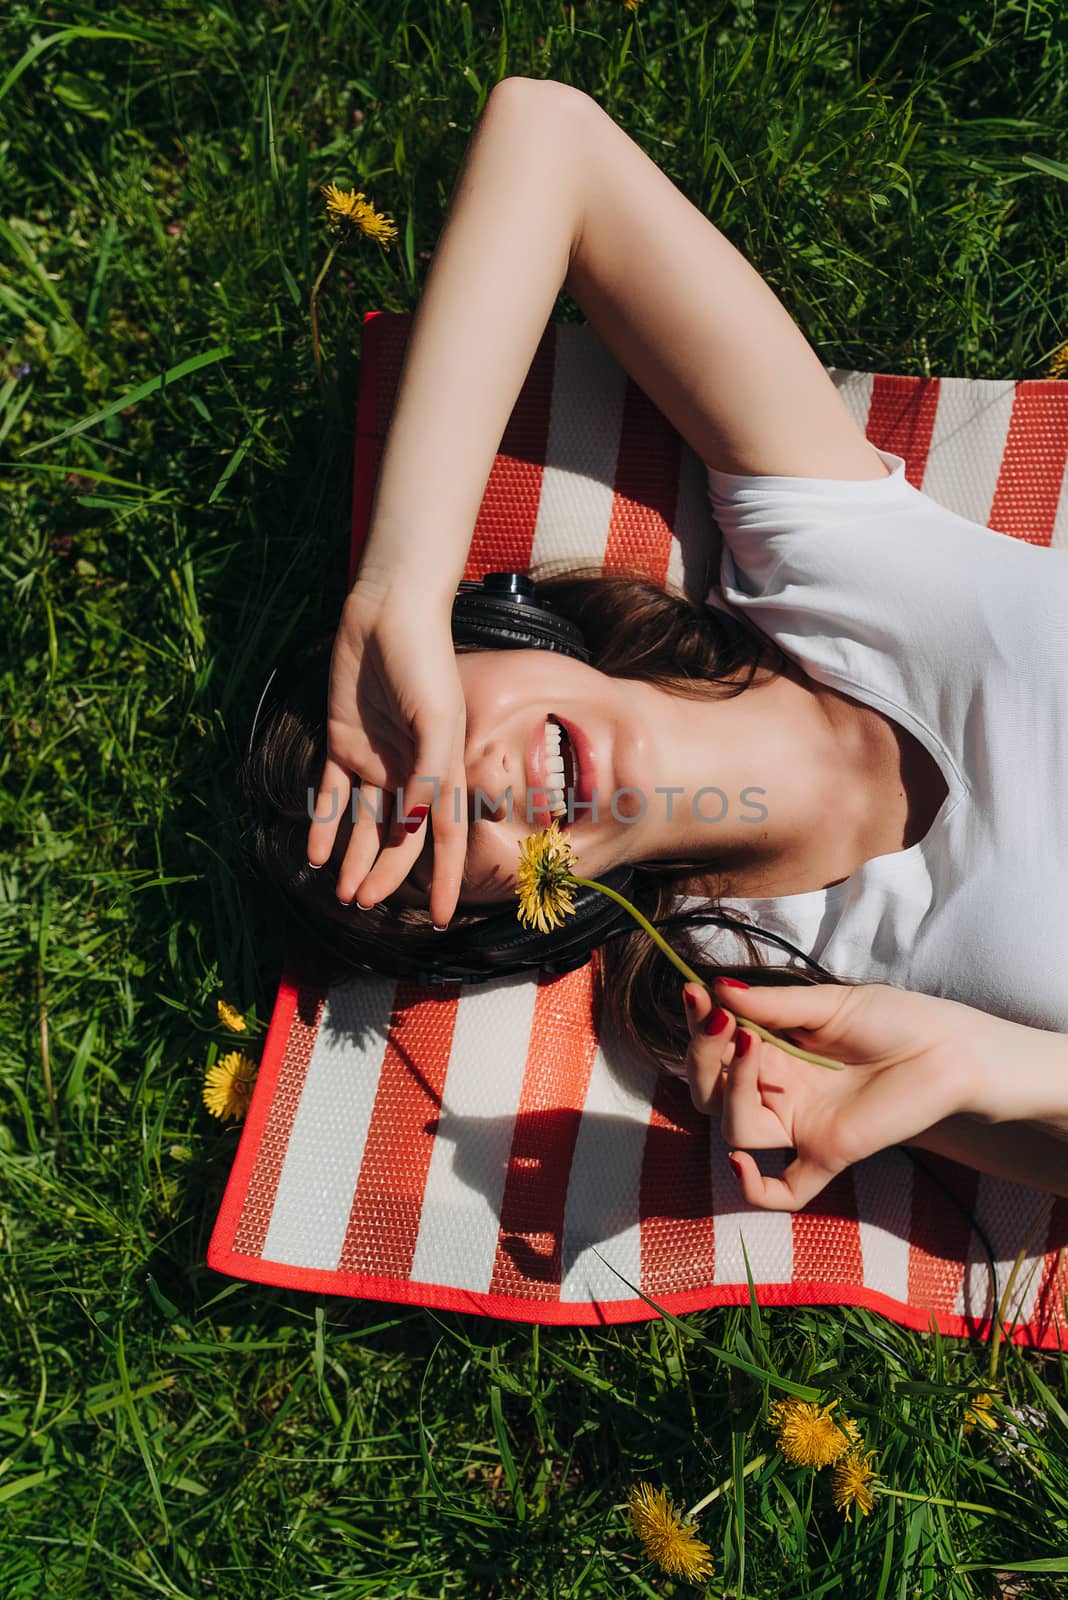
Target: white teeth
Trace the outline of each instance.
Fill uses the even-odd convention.
[[[562,731],[559,725],[547,719],[545,727],[545,774],[547,782],[554,778],[559,780],[559,786],[551,789],[546,786],[546,808],[551,816],[562,817],[566,816],[566,805],[563,781],[565,774],[565,765],[561,751]]]

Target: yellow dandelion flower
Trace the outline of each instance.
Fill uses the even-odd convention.
[[[237,1032],[247,1031],[245,1019],[236,1009],[225,1001],[220,999],[217,1003],[218,1019],[221,1025],[232,1031]]]
[[[1065,342],[1055,351],[1050,360],[1044,375],[1046,379],[1060,379],[1068,376],[1068,342]]]
[[[636,12],[641,1],[642,0],[624,0],[624,4],[625,8],[632,12]]]
[[[240,1052],[234,1051],[220,1058],[207,1072],[203,1089],[203,1103],[211,1115],[221,1119],[232,1118],[239,1121],[247,1112],[258,1070],[256,1062]]]
[[[769,1409],[769,1418],[779,1448],[786,1460],[793,1464],[820,1468],[833,1463],[861,1441],[856,1424],[844,1416],[837,1420],[829,1414],[839,1403],[837,1399],[823,1408],[815,1403],[791,1398],[774,1402]]]
[[[970,1436],[978,1425],[990,1431],[996,1431],[999,1425],[996,1417],[992,1415],[991,1410],[994,1401],[1001,1398],[997,1393],[983,1392],[970,1396],[965,1408],[963,1430],[965,1437]]]
[[[710,1576],[714,1570],[709,1547],[698,1537],[695,1529],[683,1524],[666,1492],[647,1483],[641,1483],[631,1489],[628,1499],[631,1523],[641,1542],[647,1556],[658,1563],[666,1573],[693,1581]]]
[[[866,1485],[879,1476],[868,1464],[877,1452],[852,1450],[834,1466],[832,1476],[832,1492],[836,1509],[844,1512],[847,1522],[852,1520],[852,1509],[854,1504],[861,1515],[867,1515],[872,1509],[875,1499]]]
[[[569,890],[573,885],[573,868],[577,862],[567,838],[560,833],[555,817],[549,828],[528,837],[521,846],[516,893],[519,899],[518,918],[527,927],[535,926],[542,932],[549,932],[552,928],[563,924],[565,916],[574,913],[575,908]]]
[[[331,224],[338,230],[348,230],[354,228],[365,236],[376,240],[388,248],[388,240],[397,237],[397,230],[390,218],[378,213],[363,192],[345,191],[335,184],[331,183],[321,189],[326,199],[326,207]]]

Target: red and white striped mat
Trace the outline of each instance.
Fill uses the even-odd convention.
[[[639,1291],[674,1313],[749,1300],[743,1244],[761,1305],[846,1304],[866,1306],[910,1327],[989,1336],[999,1305],[1007,1335],[1021,1344],[1068,1349],[1068,1202],[923,1154],[937,1181],[915,1170],[901,1149],[886,1150],[841,1174],[808,1208],[796,1214],[763,1212],[741,1202],[716,1121],[693,1111],[685,1083],[657,1074],[646,1059],[598,1031],[591,965],[560,977],[516,977],[439,989],[361,976],[327,991],[295,987],[283,974],[250,1109],[207,1258],[216,1271],[270,1284],[546,1323],[605,1324],[656,1316]],[[465,577],[563,555],[670,579],[701,596],[719,565],[703,465],[587,326],[550,324],[539,346],[488,478]],[[1038,545],[1068,547],[1068,383],[921,379],[830,370],[868,439],[905,459],[910,482],[969,519]],[[366,532],[377,468],[411,320],[407,315],[369,313],[365,319],[357,432],[351,576]],[[762,1153],[766,1171],[780,1171],[787,1152]],[[1004,1289],[1019,1251],[1024,1255],[1007,1299]]]

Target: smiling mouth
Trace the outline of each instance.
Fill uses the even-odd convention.
[[[567,817],[568,797],[576,798],[580,773],[577,758],[571,738],[562,722],[551,714],[546,719],[543,748],[545,768],[542,790],[545,795],[545,803],[540,809],[566,829],[570,825]]]

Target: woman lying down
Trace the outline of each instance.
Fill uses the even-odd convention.
[[[985,1172],[1068,1196],[1068,552],[1035,549],[948,511],[906,481],[902,458],[869,445],[808,342],[760,275],[590,97],[561,83],[511,77],[494,88],[469,145],[414,323],[382,462],[367,543],[336,633],[283,692],[245,764],[246,787],[272,803],[250,838],[261,870],[322,929],[324,948],[432,950],[441,927],[456,935],[515,901],[521,845],[559,815],[587,878],[630,863],[645,915],[712,906],[736,915],[738,932],[695,925],[670,942],[711,987],[686,983],[640,930],[601,947],[600,982],[617,1026],[664,1068],[687,1077],[695,1106],[717,1116],[747,1202],[796,1211],[848,1165],[894,1143],[936,1152]],[[454,646],[449,619],[493,457],[561,288],[573,296],[607,347],[705,462],[713,511],[725,540],[719,582],[703,605],[636,575],[554,571],[537,592],[584,630],[590,663],[550,651]],[[739,1015],[847,1065],[841,1072],[800,1060],[737,1022]],[[743,930],[747,922],[780,935],[806,959],[770,961]],[[762,1176],[752,1151],[793,1151],[781,1177]],[[647,800],[637,820],[608,801],[626,789]],[[530,805],[537,781],[564,783],[571,789]],[[289,845],[312,788],[316,820]],[[604,802],[573,811],[576,791]],[[509,792],[511,805],[473,804]]]

